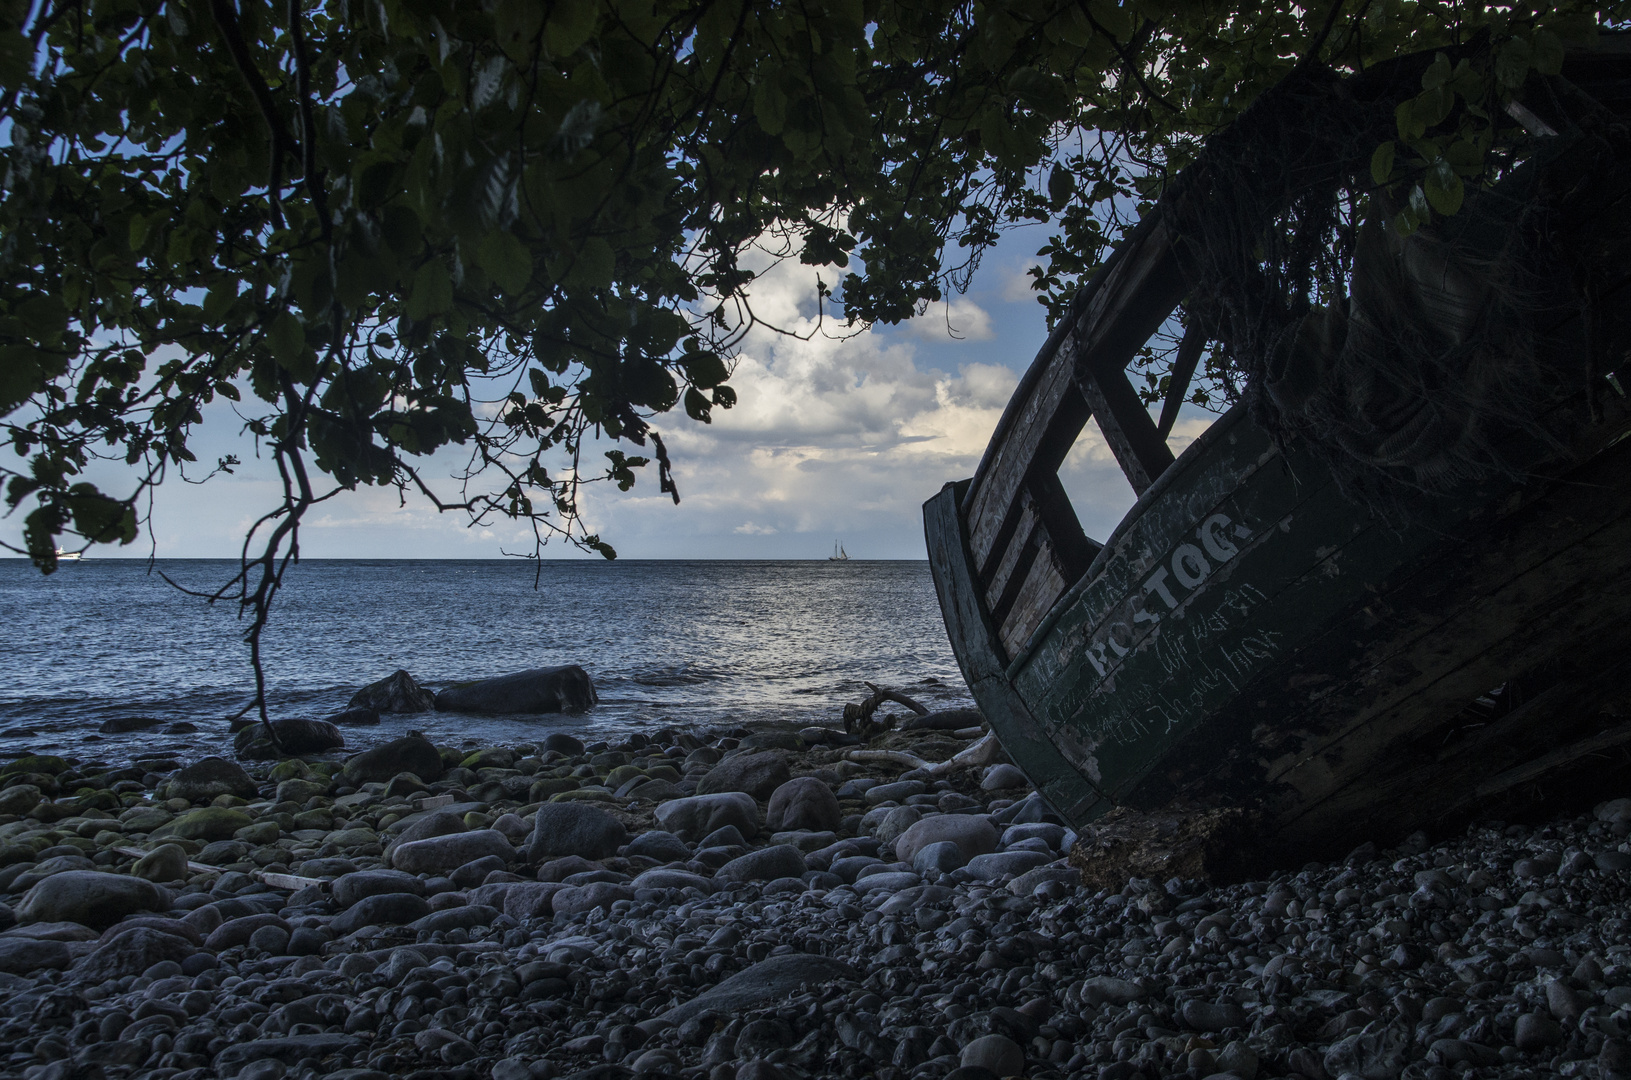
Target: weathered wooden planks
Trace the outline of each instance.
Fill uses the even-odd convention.
[[[930,564],[955,656],[991,727],[1011,756],[1023,755],[1029,776],[1046,799],[1062,814],[1074,820],[1094,816],[1105,799],[1072,761],[1064,756],[1005,677],[997,639],[982,604],[960,509],[965,485],[948,485],[924,506],[925,530]]]
[[[1057,471],[1090,415],[1094,417],[1136,491],[1142,494],[1174,458],[1125,375],[1125,365],[1176,306],[1184,287],[1168,231],[1154,216],[1125,244],[1071,312],[1063,333],[1050,340],[1023,382],[962,505],[977,579],[1005,650],[1021,648],[1063,592],[1078,580],[1098,548],[1086,539],[1057,480]]]

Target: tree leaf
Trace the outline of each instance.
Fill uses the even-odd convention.
[[[511,233],[501,229],[493,229],[484,234],[477,253],[479,266],[511,297],[519,296],[530,282],[533,266],[532,256],[524,244]]]
[[[1450,80],[1453,70],[1448,57],[1440,52],[1424,72],[1421,79],[1421,85],[1424,90],[1433,90],[1442,87]]]
[[[551,54],[558,58],[572,54],[588,41],[595,28],[599,4],[594,0],[556,0],[551,7],[545,27],[544,40]]]
[[[543,25],[544,19],[544,5],[535,0],[501,0],[494,12],[494,25],[498,44],[510,57],[518,62],[523,62],[530,56],[534,41]]]
[[[785,128],[787,117],[787,98],[779,85],[779,80],[772,78],[761,81],[754,89],[753,101],[755,118],[766,133],[773,136],[780,136]]]
[[[441,260],[433,258],[424,263],[416,272],[410,290],[407,302],[407,312],[412,319],[423,320],[449,310],[452,305],[452,282],[447,268]]]
[[[110,543],[116,540],[122,544],[129,544],[137,538],[137,526],[134,511],[131,507],[103,494],[91,483],[78,483],[69,489],[65,502],[72,516],[75,530],[87,539],[99,543]]]
[[[1409,99],[1396,106],[1395,115],[1396,125],[1400,139],[1407,142],[1419,138],[1425,133],[1427,124],[1417,116],[1416,99]]]
[[[0,415],[7,415],[35,394],[41,392],[55,373],[43,362],[50,359],[49,354],[28,344],[0,348]]]
[[[1543,75],[1553,76],[1561,73],[1564,56],[1564,48],[1562,40],[1550,30],[1541,29],[1536,31],[1533,41],[1533,63],[1536,71]]]
[[[1429,204],[1435,212],[1445,216],[1455,215],[1463,205],[1464,187],[1460,176],[1444,161],[1431,168],[1424,179],[1422,187]]]
[[[1533,63],[1533,52],[1530,42],[1522,38],[1512,38],[1502,43],[1496,51],[1495,68],[1497,79],[1501,85],[1510,89],[1518,89],[1526,80]]]
[[[615,271],[615,256],[609,243],[603,237],[595,236],[587,239],[579,249],[571,273],[573,283],[602,289],[610,285]]]
[[[266,340],[274,358],[281,367],[288,368],[293,367],[306,348],[304,329],[299,319],[286,309],[276,316],[268,329]]]
[[[1370,171],[1374,182],[1378,185],[1387,184],[1391,178],[1395,163],[1397,151],[1396,143],[1392,140],[1388,140],[1377,147],[1372,156],[1370,164]]]
[[[719,356],[711,351],[687,353],[681,361],[689,381],[695,386],[702,389],[711,389],[720,385],[729,377],[728,369]]]

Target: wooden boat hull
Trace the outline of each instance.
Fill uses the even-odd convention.
[[[1236,406],[1175,459],[1165,439],[1208,338],[1207,261],[1196,245],[1270,227],[1229,218],[1231,202],[1205,198],[1210,182],[1239,182],[1229,154],[1250,161],[1253,138],[1277,148],[1276,108],[1326,92],[1390,118],[1396,101],[1416,95],[1429,53],[1371,66],[1334,89],[1310,79],[1205,150],[1079,292],[1016,390],[974,478],[949,486],[924,506],[929,555],[946,625],[967,682],[1008,752],[1062,817],[1081,827],[1119,808],[1145,812],[1191,809],[1248,826],[1261,855],[1281,864],[1481,813],[1508,816],[1614,791],[1631,775],[1631,697],[1623,685],[1631,641],[1631,418],[1622,386],[1630,331],[1621,251],[1631,239],[1631,185],[1593,154],[1623,136],[1623,124],[1596,141],[1575,138],[1567,111],[1523,122],[1546,145],[1543,180],[1580,197],[1566,223],[1584,292],[1535,301],[1550,312],[1533,348],[1533,402],[1476,421],[1506,467],[1430,468],[1422,476],[1485,475],[1430,497],[1395,473],[1398,521],[1382,520],[1345,496],[1332,469],[1359,443],[1306,424],[1285,426],[1278,441]],[[1090,417],[1140,499],[1103,546],[1085,537],[1056,473]],[[1565,54],[1566,89],[1600,116],[1631,117],[1631,35],[1606,35],[1595,45]],[[1478,380],[1459,369],[1424,375],[1440,354],[1391,354],[1404,335],[1355,361],[1380,382],[1389,362],[1417,366],[1390,404],[1365,413],[1397,425],[1376,435],[1375,460],[1416,445],[1408,395],[1430,385],[1465,390]],[[1158,425],[1129,381],[1125,368],[1182,304],[1190,304]],[[1288,398],[1328,388],[1336,397],[1319,417],[1347,417],[1351,388],[1320,355]],[[1417,302],[1442,293],[1434,273],[1399,284],[1377,310],[1431,323]],[[1392,254],[1355,259],[1355,281],[1387,281]],[[1477,377],[1495,380],[1499,349],[1479,344]],[[1542,85],[1527,101],[1543,113],[1562,99]],[[1311,162],[1334,177],[1368,164]],[[1568,391],[1539,391],[1568,370]],[[1263,408],[1284,421],[1271,384]],[[1304,348],[1303,323],[1288,348]]]
[[[1250,809],[1261,841],[1282,856],[1329,853],[1498,805],[1519,808],[1544,782],[1631,746],[1631,725],[1606,723],[1595,711],[1616,692],[1631,636],[1631,448],[1620,421],[1589,433],[1603,448],[1569,473],[1438,500],[1403,530],[1369,517],[1345,500],[1318,457],[1280,448],[1239,409],[1227,414],[1147,491],[1077,585],[1059,599],[1019,653],[1009,660],[980,601],[955,484],[925,507],[931,561],[942,607],[970,688],[1010,753],[1064,818],[1082,826],[1116,807],[1231,806]],[[1487,717],[1473,703],[1527,675],[1538,694]]]

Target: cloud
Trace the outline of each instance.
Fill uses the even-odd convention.
[[[994,334],[990,315],[967,297],[937,307],[893,333],[853,332],[841,323],[817,319],[816,269],[791,263],[764,268],[752,291],[754,311],[782,333],[761,326],[747,334],[731,381],[740,403],[702,425],[677,412],[653,419],[670,450],[682,502],[677,506],[657,489],[656,467],[647,467],[627,494],[606,483],[589,484],[581,497],[587,525],[629,558],[826,558],[836,539],[857,559],[924,557],[921,505],[946,483],[971,477],[1020,376],[1003,362],[980,362],[946,331],[947,316],[967,340]],[[344,495],[313,513],[302,536],[305,557],[489,557],[533,550],[531,528],[499,517],[486,527],[471,527],[463,513],[440,514],[411,492],[402,506],[396,490],[374,488]],[[276,474],[231,437],[199,456],[236,451],[248,462],[237,477],[218,477],[202,487],[170,484],[159,494],[157,541],[161,557],[236,556],[245,525],[276,503]],[[1060,472],[1087,533],[1102,540],[1132,502],[1132,493],[1094,425],[1089,423]],[[1015,333],[1004,323],[1005,347],[993,358],[1027,361],[1044,335],[1038,311]],[[450,448],[425,465],[440,495],[457,499],[459,485],[449,478],[465,463],[467,450]],[[1186,416],[1172,440],[1175,451],[1207,425]],[[599,474],[606,446],[586,448],[584,473]],[[225,437],[240,428],[229,414],[213,427]],[[566,545],[550,544],[548,557],[581,555]]]
[[[905,323],[904,329],[919,339],[935,343],[992,340],[995,336],[990,313],[968,297],[957,297],[946,302],[931,304],[926,311]]]
[[[1032,263],[1011,270],[1004,278],[1001,289],[1002,300],[1013,303],[1028,302],[1035,303],[1039,294],[1032,287],[1035,280],[1029,272]]]

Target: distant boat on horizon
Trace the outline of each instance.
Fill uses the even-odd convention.
[[[83,553],[75,551],[67,551],[60,548],[55,551],[57,562],[75,562],[80,561],[83,557]]]
[[[848,561],[849,557],[839,542],[835,541],[834,553],[828,557],[828,561]]]

